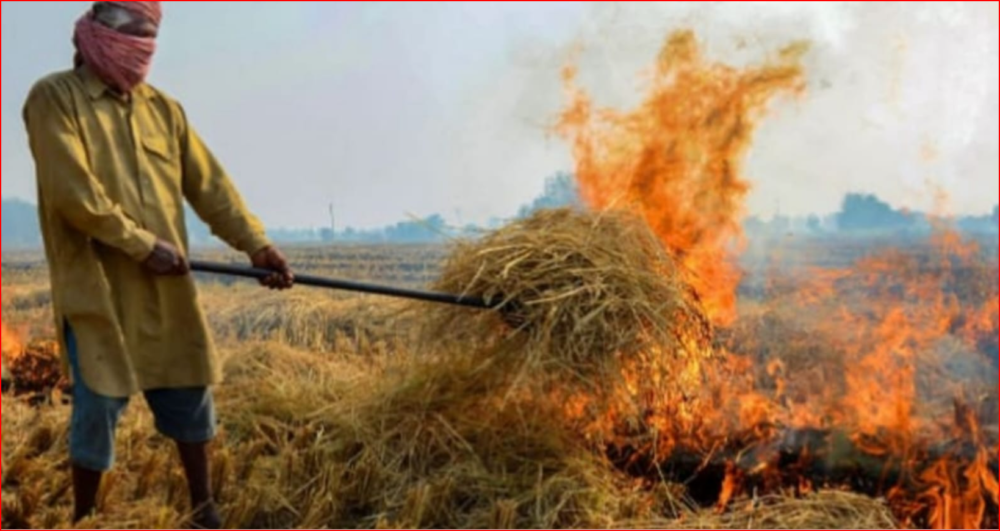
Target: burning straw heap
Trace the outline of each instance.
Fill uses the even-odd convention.
[[[20,396],[29,395],[35,401],[46,400],[52,390],[64,391],[67,384],[60,359],[58,345],[52,341],[35,341],[23,346],[13,331],[2,327],[3,392],[13,391]]]
[[[434,355],[397,367],[375,384],[364,382],[361,390],[332,410],[331,430],[341,436],[333,462],[342,463],[331,497],[370,519],[363,525],[446,528],[607,527],[620,520],[653,516],[656,495],[637,491],[572,424],[557,390],[582,382],[593,391],[620,380],[622,363],[658,345],[675,356],[689,355],[689,348],[707,340],[710,332],[692,292],[679,280],[673,261],[641,220],[626,213],[608,212],[598,215],[566,210],[543,212],[473,242],[458,243],[436,288],[512,303],[515,316],[440,307],[430,311],[420,350]],[[682,504],[665,489],[658,496],[676,507]],[[358,521],[334,521],[323,524],[358,525]],[[518,321],[514,330],[503,321]]]
[[[427,343],[436,349],[445,344],[483,345],[491,356],[519,364],[526,370],[588,376],[620,376],[622,363],[655,349],[680,357],[704,354],[711,336],[710,326],[692,289],[683,280],[677,265],[642,219],[627,212],[613,211],[593,214],[567,209],[541,212],[490,234],[481,240],[457,243],[436,286],[440,291],[457,292],[503,302],[508,321],[514,320],[518,327],[513,332],[494,315],[474,315],[466,310],[446,307],[435,309],[428,319]]]

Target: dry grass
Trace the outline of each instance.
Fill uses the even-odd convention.
[[[276,341],[287,345],[319,352],[355,353],[368,355],[373,352],[381,354],[398,350],[413,339],[413,315],[398,301],[372,297],[347,297],[343,294],[301,289],[288,293],[261,293],[257,286],[241,286],[235,287],[211,286],[203,290],[201,297],[207,309],[209,321],[219,341],[243,342],[254,341]]]
[[[227,385],[218,392],[225,427],[217,448],[215,485],[230,528],[670,528],[682,529],[801,528],[896,528],[883,505],[867,498],[827,492],[801,500],[775,499],[738,504],[726,515],[692,510],[684,500],[683,487],[648,489],[617,473],[562,422],[559,408],[541,401],[505,401],[482,379],[469,375],[478,368],[399,358],[380,359],[363,368],[349,358],[338,359],[266,342],[227,353]],[[3,397],[4,528],[64,528],[70,511],[69,475],[65,444],[68,408],[61,406],[32,408]],[[102,516],[82,523],[79,528],[130,529],[164,529],[184,526],[187,508],[185,485],[170,444],[154,434],[152,419],[137,402],[126,418],[119,435],[119,464],[101,492]]]
[[[884,501],[844,492],[828,491],[809,495],[800,499],[775,497],[738,503],[724,514],[700,512],[670,523],[668,529],[900,529]],[[640,527],[651,529],[664,529],[661,523],[652,523]]]

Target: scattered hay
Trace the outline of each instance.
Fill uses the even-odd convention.
[[[69,482],[53,483],[53,478],[66,477],[65,441],[68,427],[68,410],[61,407],[33,407],[24,401],[5,394],[2,398],[2,410],[3,456],[2,471],[3,529],[30,528],[58,528],[65,525],[65,520],[55,523],[53,527],[45,527],[37,515],[45,514],[45,519],[53,519],[52,505],[58,505],[53,501],[65,497],[69,487]]]
[[[526,323],[513,333],[495,313],[477,313],[464,308],[438,307],[429,310],[425,342],[433,347],[460,345],[476,349],[476,353],[516,359],[528,370],[562,370],[581,375],[620,373],[616,363],[656,349],[679,357],[703,351],[710,338],[710,326],[692,289],[683,281],[676,263],[641,218],[626,212],[608,211],[598,214],[567,209],[542,211],[474,241],[457,242],[434,289],[501,301]]]
[[[801,498],[770,497],[765,499],[741,502],[724,514],[706,511],[694,514],[669,524],[669,529],[894,529],[900,528],[885,502],[859,495],[835,491],[824,491]],[[643,528],[658,529],[666,528],[654,524]]]
[[[343,294],[304,289],[286,293],[253,294],[257,303],[247,306],[244,298],[231,296],[234,288],[227,288],[222,293],[213,285],[203,297],[210,306],[209,318],[213,331],[219,338],[242,342],[273,341],[318,352],[386,352],[397,350],[399,343],[409,340],[413,326],[399,320],[410,317],[400,302],[382,298],[362,297],[344,298]]]

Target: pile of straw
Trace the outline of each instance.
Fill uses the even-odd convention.
[[[330,485],[332,498],[348,510],[325,525],[389,528],[606,528],[617,519],[651,514],[640,493],[629,494],[624,480],[566,424],[559,404],[524,396],[511,400],[476,374],[478,365],[449,362],[410,363],[374,382],[369,381],[327,415],[329,429],[338,435],[331,461],[339,464]]]
[[[711,336],[710,326],[692,289],[683,280],[677,264],[641,218],[627,212],[611,211],[596,214],[567,209],[546,210],[500,229],[479,240],[458,242],[444,265],[441,278],[434,286],[437,290],[481,297],[490,301],[499,301],[507,314],[477,314],[464,308],[438,307],[429,311],[426,343],[435,347],[443,344],[482,347],[480,354],[514,358],[531,370],[554,370],[589,376],[618,373],[621,362],[655,349],[678,357],[703,351]],[[503,318],[518,323],[515,331],[504,325]]]

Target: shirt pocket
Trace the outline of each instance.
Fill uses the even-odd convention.
[[[142,184],[144,201],[148,209],[154,205],[161,210],[166,219],[175,219],[183,204],[182,164],[178,144],[167,136],[147,136],[142,138],[141,142],[145,157],[144,169],[140,173],[140,178],[146,181]]]
[[[155,182],[176,186],[180,186],[182,173],[178,145],[166,136],[147,136],[142,138],[142,143],[150,176]]]

